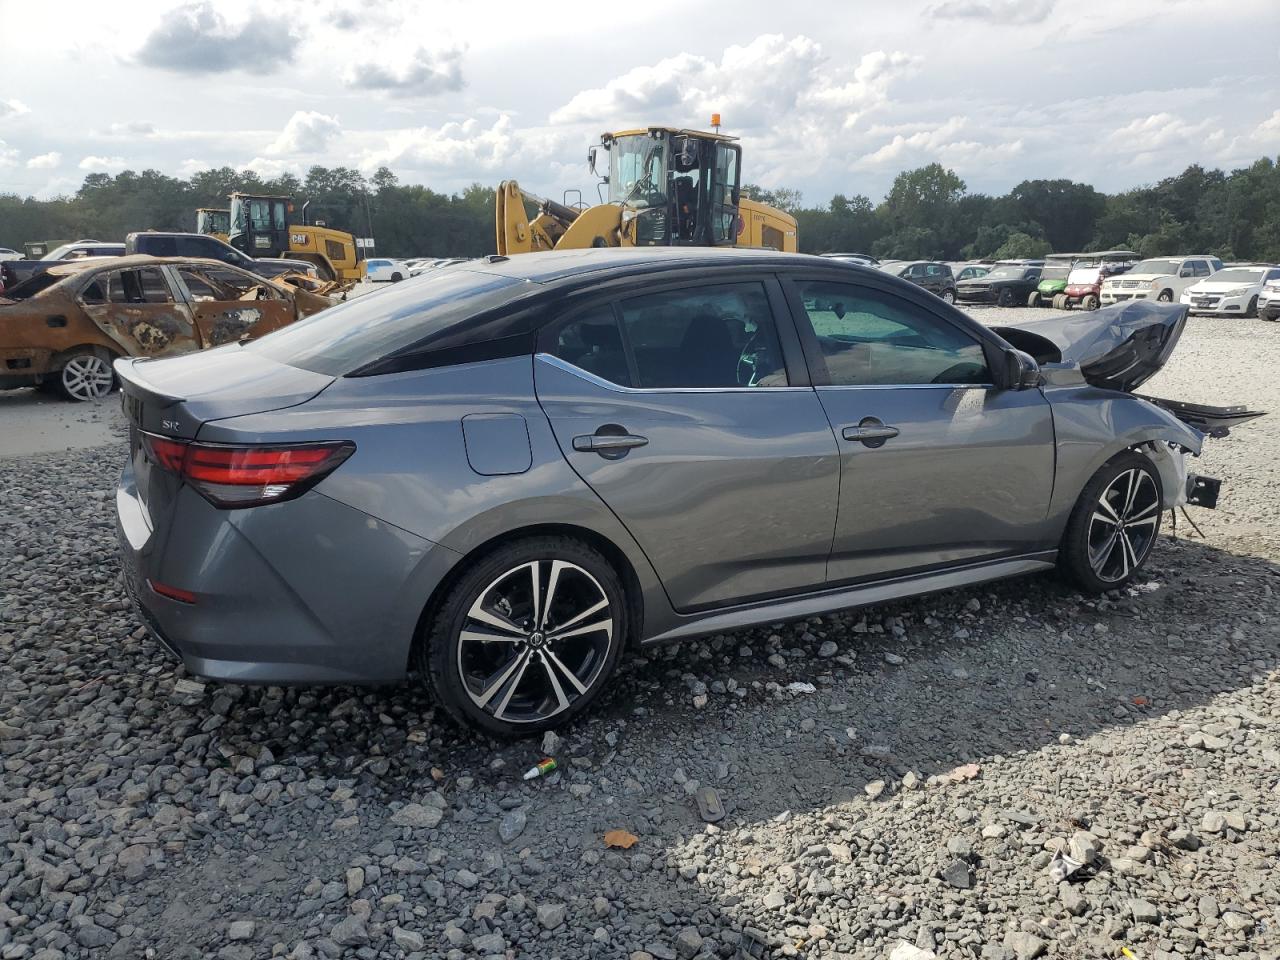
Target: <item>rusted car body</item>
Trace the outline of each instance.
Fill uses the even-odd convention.
[[[0,295],[0,389],[47,384],[73,400],[97,399],[109,393],[115,383],[110,363],[120,356],[166,357],[260,336],[330,306],[333,300],[292,286],[276,283],[216,260],[135,255],[60,263]]]

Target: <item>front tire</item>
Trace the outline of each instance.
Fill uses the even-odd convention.
[[[1148,457],[1129,451],[1115,458],[1103,466],[1085,486],[1070,516],[1060,550],[1059,565],[1063,574],[1087,591],[1097,593],[1120,588],[1136,576],[1148,558],[1159,532],[1163,498],[1159,475]]]
[[[1088,294],[1082,300],[1082,307],[1088,311],[1093,311],[1099,309],[1100,305],[1099,299],[1096,295]]]
[[[418,649],[418,667],[442,707],[459,723],[505,738],[531,735],[565,724],[586,709],[597,697],[618,665],[628,628],[625,593],[618,574],[597,550],[569,537],[534,537],[502,546],[467,567],[442,601]]]
[[[1258,298],[1256,295],[1251,298],[1245,313],[1246,318],[1256,318],[1258,315],[1257,306],[1258,308]]]
[[[404,278],[402,274],[398,271],[393,273],[390,278],[391,282],[396,283],[402,281]]]
[[[1011,307],[1014,303],[1014,295],[1012,290],[1008,288],[1004,288],[1000,290],[998,297],[998,305],[1002,307]]]
[[[108,396],[115,386],[115,378],[109,354],[99,348],[85,347],[71,354],[58,372],[57,389],[65,399],[77,402],[84,402],[100,400]]]
[[[1028,297],[1026,306],[1035,308],[1040,307],[1042,304],[1041,294],[1037,291],[1033,291]]]
[[[1173,298],[1172,290],[1162,290],[1157,298],[1157,302],[1167,303],[1172,302]]]
[[[956,294],[954,290],[946,289],[940,295],[943,301],[949,304],[954,305],[956,301]]]

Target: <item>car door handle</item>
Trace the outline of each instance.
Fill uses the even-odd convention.
[[[857,426],[845,427],[842,431],[842,435],[845,440],[861,442],[869,446],[880,446],[887,440],[897,437],[900,432],[898,428],[886,425],[877,421],[869,422],[865,420]]]
[[[648,444],[648,439],[642,436],[627,434],[616,435],[612,434],[603,435],[599,434],[578,436],[573,438],[572,445],[575,450],[583,452],[594,452],[605,454],[621,452]]]

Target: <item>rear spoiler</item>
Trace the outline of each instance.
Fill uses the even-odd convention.
[[[186,399],[157,386],[139,373],[139,367],[149,362],[149,358],[122,357],[114,360],[113,367],[121,388],[121,405],[129,422],[143,431],[192,439],[200,427],[200,421],[193,419],[183,408]]]
[[[1243,405],[1237,405],[1222,407],[1141,395],[1134,395],[1170,413],[1176,418],[1210,437],[1219,438],[1228,436],[1231,429],[1255,418],[1265,415],[1266,411],[1251,410]]]

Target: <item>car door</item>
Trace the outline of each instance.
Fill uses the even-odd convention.
[[[266,334],[296,319],[294,304],[285,294],[255,275],[231,267],[175,266],[171,268],[179,281],[180,289],[191,310],[206,348]]]
[[[652,563],[675,609],[684,611],[821,587],[834,528],[839,479],[838,451],[828,421],[808,379],[798,341],[776,279],[752,277],[650,289],[580,309],[545,328],[534,362],[537,394],[568,463],[623,522]]]
[[[103,333],[115,341],[125,355],[159,357],[188,352],[202,347],[201,339],[185,300],[176,294],[164,269],[159,266],[106,271],[98,274],[81,289],[78,299],[85,312]]]
[[[1185,260],[1180,266],[1177,278],[1171,281],[1172,292],[1175,302],[1187,288],[1210,275],[1209,264],[1203,260]]]
[[[976,334],[914,297],[883,287],[816,278],[785,282],[816,389],[841,449],[841,479],[837,524],[828,571],[829,582],[867,580],[1052,548],[1047,518],[1054,476],[1054,434],[1050,407],[1040,390],[1007,390],[994,387],[987,354]]]

